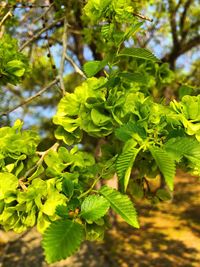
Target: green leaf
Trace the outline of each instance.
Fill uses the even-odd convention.
[[[178,95],[180,100],[186,95],[190,95],[194,92],[194,88],[190,87],[192,86],[185,85],[181,85],[178,90]]]
[[[83,69],[88,78],[92,77],[93,76],[106,66],[107,62],[108,61],[104,59],[103,61],[90,61],[84,64]]]
[[[5,70],[6,68],[6,71],[18,77],[22,77],[23,76],[25,72],[24,63],[18,60],[11,60],[13,61],[9,61],[7,64]]]
[[[200,161],[200,145],[198,141],[192,138],[188,137],[175,137],[177,138],[172,138],[168,140],[164,146],[164,148],[176,161],[180,161],[181,160],[183,156],[189,158],[190,158],[191,161]]]
[[[132,138],[136,140],[137,141],[143,141],[147,137],[145,129],[138,124],[134,122],[128,122],[127,124],[123,125],[115,130],[115,134],[118,139],[123,141],[125,142]]]
[[[131,201],[127,195],[122,194],[118,191],[114,189],[107,186],[103,186],[100,190],[100,194],[104,196],[110,203],[112,209],[118,214],[129,224],[134,227],[139,228],[139,224],[137,218],[137,214],[132,202]]]
[[[169,153],[162,149],[157,147],[152,147],[151,146],[150,151],[158,166],[165,179],[166,183],[171,191],[174,187],[175,166],[175,162],[173,158],[171,157]]]
[[[155,62],[159,62],[160,60],[153,54],[148,50],[143,48],[125,48],[117,55],[120,56],[126,56],[142,59],[149,60]]]
[[[123,187],[123,191],[125,192],[129,183],[129,181],[133,164],[137,155],[139,151],[138,149],[132,148],[127,151],[123,152],[118,158],[116,164],[117,174],[119,178],[119,182],[121,183]]]
[[[97,240],[99,241],[103,240],[105,228],[104,226],[101,226],[94,224],[90,225],[87,225],[86,228],[86,240],[93,241]]]
[[[121,77],[131,82],[133,82],[143,84],[147,84],[147,80],[144,74],[135,72],[136,73],[125,72],[121,72],[123,73],[119,73],[119,77]]]
[[[18,181],[17,177],[10,173],[6,172],[4,173],[0,173],[0,199],[3,199],[4,198],[6,193],[9,192],[15,191],[18,185]]]
[[[164,189],[158,189],[156,193],[156,196],[160,199],[164,201],[171,200],[171,196],[169,192]]]
[[[143,198],[144,196],[144,192],[143,185],[141,184],[137,184],[139,183],[134,182],[131,187],[131,194],[132,194],[134,198],[139,199]]]
[[[62,190],[67,197],[71,198],[74,192],[74,183],[68,178],[64,178],[62,182]]]
[[[110,206],[109,203],[104,197],[96,195],[91,195],[84,199],[84,200],[81,206],[81,215],[84,219],[88,220],[93,221],[97,220],[102,217],[106,214]]]
[[[45,255],[46,259],[49,264],[60,260],[65,259],[73,254],[79,247],[84,238],[84,236],[83,227],[79,224],[75,222],[68,220],[58,220],[54,222],[45,230],[42,242],[43,249],[44,247]]]
[[[124,35],[124,40],[126,40],[131,37],[135,35],[143,24],[145,22],[141,22],[137,23],[133,25],[131,25],[129,29],[128,27]]]
[[[100,125],[104,125],[106,124],[110,121],[111,121],[110,117],[105,115],[105,114],[102,113],[98,110],[93,108],[91,111],[91,118],[94,124],[98,126],[98,125],[102,126]]]
[[[55,211],[57,215],[64,219],[69,218],[69,210],[67,206],[63,205],[59,205],[57,206]]]

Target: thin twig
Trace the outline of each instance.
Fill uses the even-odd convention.
[[[26,172],[24,176],[19,179],[21,182],[25,180],[31,175],[32,175],[35,170],[43,163],[44,159],[44,158],[48,153],[48,152],[52,150],[52,151],[56,151],[59,146],[59,144],[57,141],[55,144],[50,147],[50,148],[45,151],[41,152],[36,152],[37,154],[41,156],[41,157],[33,167]],[[31,180],[29,179],[28,179],[29,181]]]
[[[65,18],[63,17],[61,18],[60,18],[47,26],[39,31],[39,32],[32,36],[33,37],[28,40],[23,44],[22,45],[19,50],[20,51],[21,51],[31,43],[38,39],[42,33],[46,32],[49,29],[55,26],[56,26],[57,23],[62,21]]]
[[[8,17],[12,17],[12,12],[9,10],[2,19],[0,23],[0,27],[1,27]]]
[[[137,13],[133,13],[133,15],[138,17],[144,20],[148,20],[147,21],[153,22],[153,19],[150,18],[141,14]]]
[[[5,116],[12,112],[20,107],[21,107],[29,103],[42,94],[54,85],[56,84],[59,79],[58,77],[50,83],[45,87],[38,92],[34,95],[22,101],[22,102],[11,109],[0,114],[0,116]]]
[[[19,179],[18,182],[23,191],[27,191],[27,187],[21,179]]]
[[[73,59],[66,54],[65,53],[65,57],[67,61],[71,64],[75,71],[76,72],[80,74],[83,78],[87,78],[86,77],[84,73],[73,60]]]
[[[63,96],[65,93],[65,89],[63,77],[65,61],[65,54],[67,50],[67,31],[68,27],[67,23],[67,19],[65,18],[64,22],[64,26],[62,40],[63,49],[62,51],[60,64],[59,73],[60,86],[62,91],[63,91]]]
[[[33,24],[35,24],[41,19],[46,16],[46,15],[54,4],[54,2],[49,6],[48,7],[38,18],[36,18],[33,22]]]

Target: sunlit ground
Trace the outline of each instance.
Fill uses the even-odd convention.
[[[133,229],[119,219],[116,227],[108,232],[103,243],[93,244],[83,244],[81,251],[69,259],[53,265],[48,265],[43,261],[42,248],[39,246],[40,236],[34,229],[19,239],[14,233],[5,234],[0,232],[1,251],[2,255],[0,259],[1,267],[45,267],[49,266],[56,267],[143,267],[189,267],[200,267],[200,185],[198,178],[193,177],[178,172],[176,180],[175,193],[173,201],[169,203],[161,203],[155,208],[148,204],[137,204],[137,208],[139,213],[141,228],[138,230]]]

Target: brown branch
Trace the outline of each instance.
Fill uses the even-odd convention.
[[[200,20],[195,21],[194,23],[190,24],[190,25],[187,30],[185,29],[183,30],[181,35],[182,39],[181,37],[181,42],[182,44],[185,40],[189,32],[190,31],[194,29],[200,25]]]
[[[144,20],[148,20],[147,21],[153,22],[153,19],[150,18],[141,14],[137,13],[133,13],[133,15],[138,17]]]
[[[58,82],[59,78],[57,77],[56,79],[51,82],[45,87],[38,92],[34,95],[24,100],[19,104],[9,110],[6,111],[0,114],[0,116],[5,116],[12,112],[20,107],[21,107],[29,103],[42,94]]]
[[[179,2],[178,2],[176,7],[175,8],[175,12],[177,12],[179,8],[182,3],[183,0],[179,0]]]
[[[64,19],[64,17],[63,17],[61,18],[60,18],[47,26],[39,31],[40,32],[36,33],[20,47],[19,51],[21,51],[31,43],[37,40],[40,36],[40,35],[53,27],[56,26],[57,23],[63,21]]]
[[[180,50],[178,54],[178,56],[179,56],[187,52],[193,48],[200,45],[200,35],[199,35],[195,37],[194,38],[189,40],[186,44],[182,45]]]
[[[193,48],[199,46],[200,44],[200,36],[197,36],[192,39],[190,39],[187,43],[182,45],[179,50],[175,50],[168,54],[164,56],[165,57],[161,60],[164,62],[169,62],[172,69],[174,68],[174,65],[177,58],[183,54],[187,52]]]
[[[179,46],[178,38],[177,33],[176,17],[176,13],[174,5],[174,1],[172,0],[168,0],[169,6],[170,23],[171,29],[173,40],[173,42],[174,48]]]
[[[184,6],[184,9],[180,18],[180,22],[179,24],[181,33],[185,32],[184,31],[184,26],[187,13],[189,8],[193,1],[194,0],[187,0]]]

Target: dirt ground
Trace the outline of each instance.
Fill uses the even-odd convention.
[[[200,267],[200,186],[199,179],[182,173],[178,173],[176,179],[175,192],[173,201],[169,203],[161,203],[157,206],[153,207],[149,204],[145,203],[136,205],[139,214],[141,229],[133,229],[119,219],[116,227],[107,232],[104,242],[100,243],[84,243],[80,251],[74,256],[66,260],[55,264],[49,265],[45,263],[42,250],[40,246],[40,236],[35,229],[22,236],[18,236],[12,232],[6,233],[0,230],[0,267],[148,267]]]

